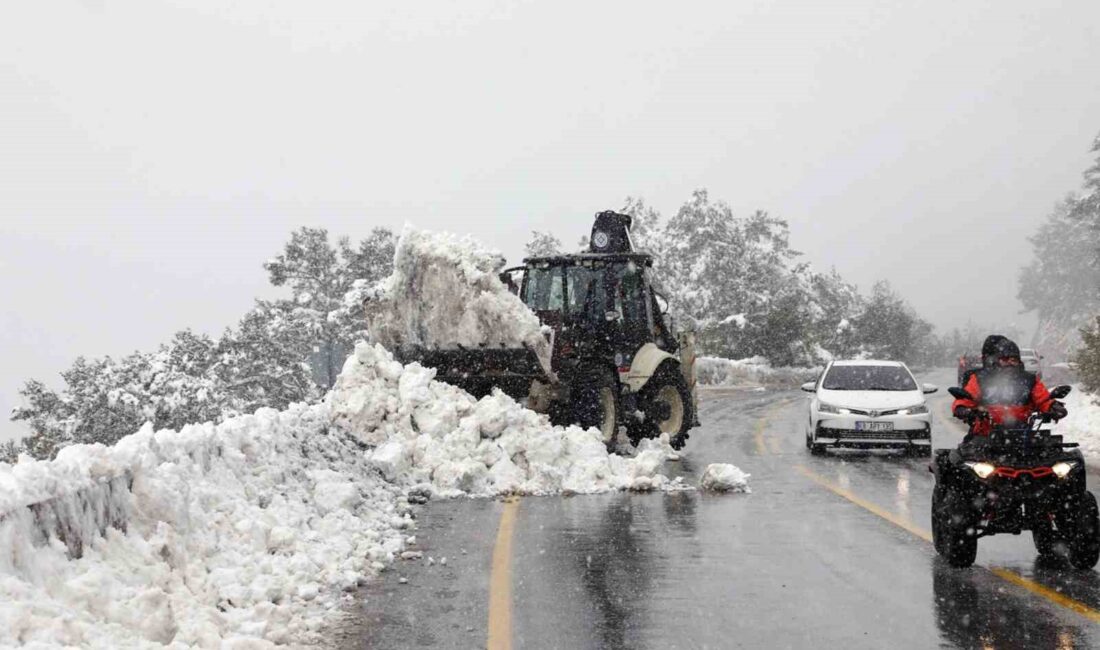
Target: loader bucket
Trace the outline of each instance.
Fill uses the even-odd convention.
[[[418,347],[403,347],[394,355],[403,363],[407,364],[415,362],[437,370],[436,379],[456,386],[479,398],[490,393],[493,388],[498,388],[515,399],[522,400],[528,396],[532,381],[537,380],[546,384],[552,383],[534,352],[526,348],[467,348],[441,349]]]

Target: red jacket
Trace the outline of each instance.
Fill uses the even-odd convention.
[[[978,420],[972,424],[970,434],[988,436],[993,425],[1025,423],[1033,412],[1048,413],[1053,401],[1045,385],[1033,374],[1022,370],[993,368],[978,371],[970,376],[964,388],[975,400],[957,399],[952,406],[952,413],[961,406],[972,408],[982,406],[989,412],[990,420]]]

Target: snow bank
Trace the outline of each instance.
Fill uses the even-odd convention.
[[[75,446],[64,449],[54,461],[0,466],[0,646],[31,644],[118,648],[172,643],[214,648],[225,642],[308,642],[338,601],[340,589],[352,589],[403,550],[403,529],[411,525],[403,493],[373,473],[356,440],[333,429],[327,405],[276,411],[267,409],[217,425],[188,426],[180,431],[154,431],[149,426],[111,446]],[[58,527],[80,536],[81,548],[42,536],[43,524],[26,505],[43,502],[64,519]]]
[[[750,475],[745,473],[737,467],[731,464],[709,464],[705,469],[700,482],[700,487],[705,490],[720,492],[742,492],[747,493],[752,491],[748,485],[748,479]]]
[[[488,249],[472,238],[419,230],[406,226],[396,246],[393,274],[375,287],[368,300],[367,317],[372,339],[393,351],[403,346],[418,346],[443,349],[489,347],[530,347],[536,352],[546,371],[550,373],[550,346],[537,317],[498,279],[505,260],[498,252]]]
[[[699,357],[696,362],[697,380],[699,385],[706,386],[739,387],[751,387],[764,386],[778,388],[792,388],[806,382],[815,380],[821,372],[822,368],[772,368],[764,357],[755,357],[738,360],[734,360],[716,357]]]
[[[111,648],[171,644],[216,647],[223,644],[316,643],[328,617],[337,613],[341,590],[351,590],[403,552],[405,530],[412,527],[409,500],[425,496],[579,493],[619,490],[686,489],[657,471],[673,453],[666,441],[644,443],[634,459],[608,454],[596,430],[558,427],[499,392],[478,400],[452,386],[432,380],[435,372],[415,364],[404,366],[380,345],[359,344],[325,403],[312,406],[296,405],[283,412],[266,409],[224,422],[154,432],[149,426],[111,446],[72,446],[50,462],[23,460],[15,465],[0,464],[0,647],[29,644]]]
[[[342,373],[328,399],[336,425],[374,448],[368,455],[371,463],[391,481],[446,497],[521,494],[589,493],[625,489],[675,489],[681,485],[656,472],[664,461],[674,455],[666,441],[644,441],[633,459],[608,453],[596,429],[551,426],[547,418],[523,407],[499,390],[479,400],[451,385],[434,381],[435,371],[416,364],[402,365],[381,345],[360,344],[346,363]]]
[[[1064,435],[1066,442],[1079,442],[1083,453],[1090,464],[1100,464],[1100,406],[1097,402],[1098,396],[1084,391],[1079,386],[1075,386],[1073,391],[1064,401],[1070,414],[1055,427],[1055,432]]]

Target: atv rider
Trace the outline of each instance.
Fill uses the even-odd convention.
[[[970,429],[964,444],[976,436],[988,436],[994,425],[1015,425],[1027,422],[1033,412],[1048,414],[1056,421],[1065,417],[1068,413],[1064,405],[1051,397],[1043,382],[1033,373],[1026,371],[1023,367],[1018,346],[1006,337],[993,334],[987,338],[982,347],[982,368],[970,374],[963,387],[974,399],[957,399],[951,408],[954,416],[969,423]]]

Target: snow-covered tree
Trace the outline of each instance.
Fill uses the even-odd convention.
[[[230,405],[220,387],[217,371],[219,360],[216,343],[208,337],[188,331],[176,333],[171,343],[150,354],[137,352],[118,360],[107,357],[89,360],[81,357],[62,376],[66,387],[58,394],[37,380],[28,381],[20,392],[25,404],[14,411],[12,419],[27,422],[32,433],[21,441],[28,453],[39,458],[50,458],[64,445],[79,443],[111,444],[135,431],[145,422],[150,422],[157,428],[177,428],[189,423],[219,420]]]
[[[537,257],[557,255],[562,254],[562,241],[551,233],[540,231],[533,231],[531,239],[525,246],[525,257]]]
[[[395,241],[394,233],[385,229],[376,229],[355,248],[345,237],[332,246],[327,230],[319,228],[301,228],[293,234],[281,253],[264,265],[272,285],[289,287],[293,295],[291,299],[275,302],[282,314],[293,314],[302,328],[298,331],[312,350],[310,359],[318,385],[324,390],[331,388],[347,355],[363,334],[363,321],[354,310],[349,311],[344,299],[356,280],[377,281],[391,273]]]
[[[1069,197],[1057,205],[1031,239],[1034,259],[1020,274],[1018,295],[1026,310],[1037,312],[1040,322],[1036,345],[1042,349],[1067,355],[1078,346],[1080,329],[1089,326],[1094,316],[1100,313],[1100,136],[1091,147],[1098,160],[1085,172],[1084,192]]]
[[[888,282],[880,281],[875,284],[862,312],[855,320],[856,333],[864,356],[883,359],[910,361],[916,360],[920,344],[932,331],[932,326],[918,316],[910,305],[895,292]]]
[[[219,343],[221,358],[220,376],[235,413],[250,413],[261,407],[286,408],[290,403],[312,400],[321,393],[315,384],[308,360],[313,351],[311,336],[305,335],[317,324],[311,313],[304,313],[286,302],[258,301],[255,307],[242,318],[236,330],[227,331]]]
[[[6,463],[13,464],[18,460],[18,456],[21,451],[20,445],[14,441],[10,440],[0,444],[0,463]]]
[[[1100,316],[1096,316],[1090,327],[1082,328],[1081,332],[1082,346],[1076,355],[1075,359],[1078,364],[1079,377],[1084,388],[1093,393],[1100,394]]]
[[[631,238],[637,250],[652,253],[659,256],[661,252],[662,234],[663,225],[660,213],[655,209],[646,205],[643,198],[627,197],[620,212],[632,216]]]

